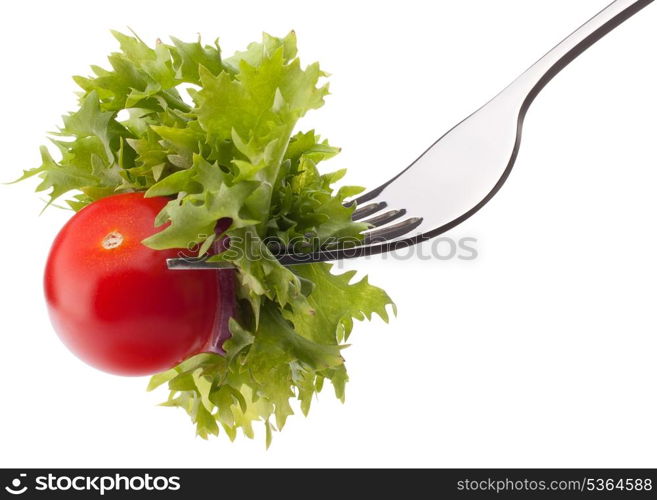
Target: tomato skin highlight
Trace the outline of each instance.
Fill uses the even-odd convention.
[[[220,292],[216,272],[196,271],[169,271],[166,266],[166,259],[178,256],[179,250],[154,251],[140,242],[163,228],[154,228],[155,217],[169,200],[165,198],[144,198],[140,192],[111,196],[92,203],[73,216],[56,237],[49,255],[44,278],[45,294],[51,321],[64,344],[82,360],[103,371],[121,375],[148,375],[169,369],[190,356],[202,351],[210,339],[218,309]]]

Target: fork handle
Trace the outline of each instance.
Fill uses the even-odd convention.
[[[654,1],[655,0],[616,0],[569,36],[531,67],[502,92],[501,96],[524,99],[523,106],[525,112],[539,93],[559,72],[586,50],[625,21]]]

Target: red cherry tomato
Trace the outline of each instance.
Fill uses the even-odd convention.
[[[154,218],[167,202],[167,198],[145,198],[139,192],[111,196],[92,203],[73,216],[57,236],[50,252],[45,273],[45,293],[51,320],[59,336],[72,352],[92,366],[111,373],[125,375],[144,375],[166,370],[188,357],[202,351],[210,339],[218,309],[218,280],[215,272],[195,271],[169,271],[166,266],[166,258],[177,256],[178,250],[155,251],[140,242],[160,229],[154,227]]]

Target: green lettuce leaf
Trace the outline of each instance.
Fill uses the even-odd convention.
[[[37,190],[49,193],[49,203],[62,198],[76,211],[102,197],[123,192],[144,192],[146,196],[166,196],[171,199],[153,223],[162,229],[143,243],[153,249],[194,248],[201,256],[220,238],[230,238],[230,249],[210,258],[231,262],[237,270],[238,313],[230,322],[231,338],[224,344],[225,356],[203,352],[152,378],[148,390],[166,385],[170,393],[165,405],[184,409],[195,425],[198,435],[205,438],[223,431],[233,440],[239,431],[253,438],[255,423],[262,422],[268,446],[273,432],[282,429],[293,412],[293,399],[307,415],[313,398],[330,381],[338,398],[343,399],[348,378],[342,352],[356,320],[371,319],[374,314],[388,322],[388,306],[395,307],[387,294],[363,278],[354,282],[354,272],[335,275],[327,263],[284,267],[273,257],[276,249],[292,245],[298,251],[310,251],[324,245],[360,241],[367,224],[352,222],[353,207],[344,202],[363,188],[348,186],[333,188],[346,172],[321,173],[320,164],[341,152],[312,131],[295,131],[299,118],[323,105],[329,89],[318,63],[303,66],[297,54],[297,40],[293,31],[282,39],[265,34],[261,42],[248,45],[247,49],[225,59],[217,42],[212,45],[178,40],[149,46],[137,36],[113,32],[121,49],[108,57],[109,67],[92,66],[93,75],[74,78],[82,90],[78,109],[64,117],[61,129],[50,137],[59,155],[41,149],[42,165],[25,172],[21,179],[37,176],[42,178]]]

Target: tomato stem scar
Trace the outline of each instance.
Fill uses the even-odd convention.
[[[122,234],[116,231],[112,231],[105,236],[102,242],[103,249],[111,250],[116,248],[120,246],[123,242],[124,238]]]

